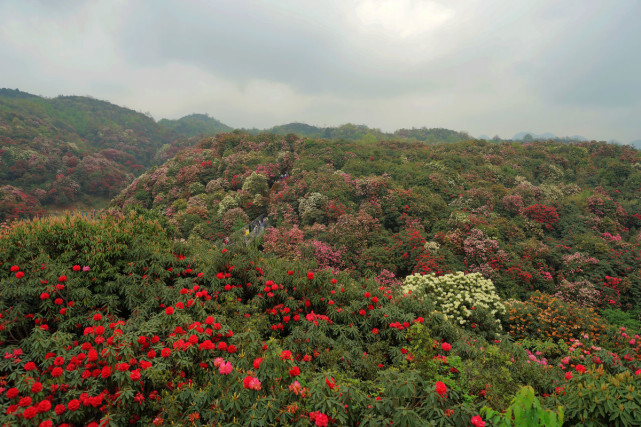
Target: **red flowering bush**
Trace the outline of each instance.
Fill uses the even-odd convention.
[[[548,206],[541,204],[536,204],[524,208],[522,212],[524,216],[543,225],[546,230],[552,230],[559,221],[559,217],[556,210],[553,206]]]

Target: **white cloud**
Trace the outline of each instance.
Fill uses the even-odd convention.
[[[399,37],[403,39],[419,36],[426,33],[435,31],[454,16],[454,11],[434,1],[416,0],[359,0],[356,6],[355,13],[357,18],[367,30],[378,33],[382,31],[389,35]]]

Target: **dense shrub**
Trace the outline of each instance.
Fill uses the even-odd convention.
[[[423,276],[416,274],[407,277],[404,281],[403,292],[415,294],[418,298],[433,301],[436,308],[452,319],[455,324],[490,334],[498,332],[502,329],[499,316],[505,313],[505,308],[497,294],[491,281],[482,277],[479,273],[467,274],[460,272],[456,274],[448,274],[438,277],[432,274]]]
[[[594,309],[581,307],[575,303],[567,302],[549,295],[536,292],[525,302],[515,301],[506,302],[508,320],[507,331],[516,339],[532,338],[568,341],[586,335],[596,341],[604,334],[606,327],[600,316]]]

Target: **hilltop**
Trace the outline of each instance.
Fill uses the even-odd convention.
[[[232,131],[234,129],[214,118],[210,117],[206,114],[194,114],[196,113],[182,117],[177,120],[162,119],[157,123],[166,128],[170,129],[178,134],[188,137],[207,136],[212,136],[220,133]]]
[[[141,113],[88,97],[72,96],[61,96],[49,99],[14,90],[2,89],[0,93],[0,191],[3,196],[0,219],[29,216],[46,208],[74,207],[83,206],[88,209],[104,205],[136,176],[153,164],[160,162],[176,153],[181,145],[190,144],[188,140],[159,125],[151,118]]]

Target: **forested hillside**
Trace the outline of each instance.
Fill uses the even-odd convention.
[[[0,229],[0,344],[6,355],[0,365],[0,420],[7,424],[96,425],[102,423],[146,425],[181,424],[304,425],[454,425],[628,426],[641,424],[640,272],[641,190],[641,153],[631,148],[597,142],[566,143],[554,142],[516,143],[469,140],[453,143],[339,141],[270,134],[250,135],[239,131],[206,138],[142,175],[113,200],[111,209],[93,216],[70,215],[11,222]]]
[[[566,144],[553,142],[528,144],[473,141],[428,146],[420,143],[325,141],[267,134],[254,137],[239,132],[202,140],[196,148],[185,150],[169,162],[142,175],[113,202],[120,207],[137,205],[164,213],[186,238],[191,236],[216,241],[233,234],[259,215],[268,216],[272,227],[265,237],[264,250],[289,258],[314,257],[321,266],[362,276],[386,274],[401,277],[414,272],[480,272],[495,282],[506,296],[523,296],[532,289],[555,293],[557,284],[585,280],[602,293],[606,275],[619,278],[631,293],[616,293],[612,307],[632,306],[639,288],[638,248],[641,219],[641,155],[632,148],[593,142]]]
[[[88,97],[65,96],[49,99],[14,90],[0,89],[0,195],[0,220],[30,216],[43,212],[45,208],[77,207],[90,208],[104,205],[136,176],[153,164],[161,163],[176,153],[181,146],[195,143],[157,124],[153,119],[141,113]]]
[[[432,144],[436,143],[455,142],[471,139],[467,133],[441,128],[425,128],[399,129],[392,133],[383,132],[383,131],[363,125],[347,124],[335,127],[319,127],[310,125],[303,123],[290,123],[285,125],[275,126],[263,131],[256,129],[244,130],[251,134],[256,135],[262,132],[283,135],[294,134],[304,137],[319,139],[322,138],[334,140],[346,140],[350,141],[363,140],[369,142],[393,140],[394,141],[411,142],[415,142],[419,141]]]
[[[162,119],[157,123],[179,134],[187,137],[210,136],[218,134],[218,133],[229,132],[234,129],[217,120],[205,114],[192,114],[176,120]]]

